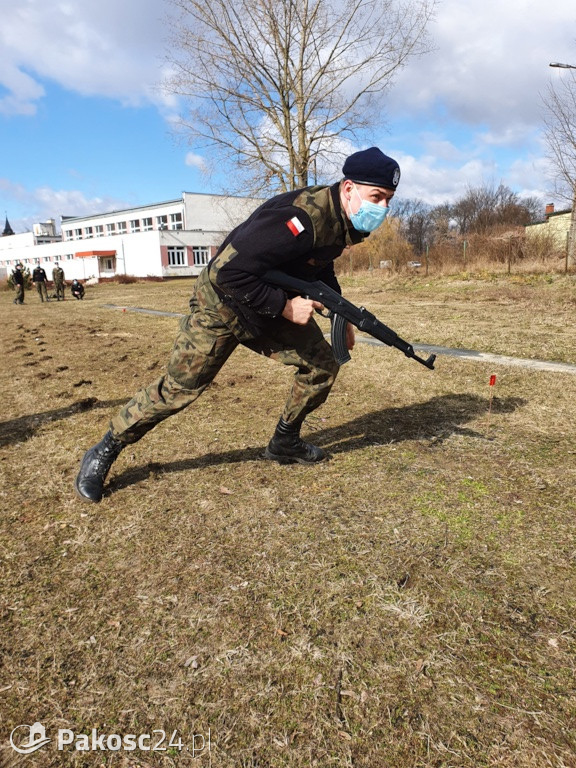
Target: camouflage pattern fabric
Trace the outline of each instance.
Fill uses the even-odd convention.
[[[64,281],[65,277],[63,269],[60,267],[58,267],[53,269],[52,275],[53,279],[56,296],[59,301],[61,297],[64,300]]]
[[[320,186],[305,188],[294,200],[293,204],[307,212],[311,219],[314,228],[315,242],[320,243],[324,246],[336,243],[343,243],[343,245],[354,245],[359,236],[357,232],[343,227],[340,216],[334,207],[331,197],[330,187]]]
[[[305,326],[296,325],[282,318],[270,319],[270,334],[253,339],[247,338],[235,314],[223,304],[215,292],[206,268],[198,279],[194,296],[191,302],[192,313],[181,320],[180,327],[165,374],[134,396],[111,420],[110,427],[115,437],[126,444],[135,442],[162,421],[193,403],[213,380],[239,343],[278,362],[296,367],[293,385],[282,414],[285,421],[290,422],[302,419],[325,401],[335,381],[338,369],[331,347],[316,322],[312,320]]]

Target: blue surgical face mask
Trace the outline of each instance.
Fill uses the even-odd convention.
[[[384,221],[388,213],[389,208],[361,199],[361,205],[359,209],[356,213],[350,213],[349,216],[351,222],[355,229],[361,232],[371,232],[378,228]],[[360,196],[356,186],[355,187],[356,192]]]

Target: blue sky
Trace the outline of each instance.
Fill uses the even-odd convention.
[[[201,172],[202,152],[175,140],[170,125],[180,105],[163,97],[156,87],[162,79],[170,5],[164,0],[101,0],[58,0],[49,4],[38,0],[0,0],[0,215],[7,215],[16,233],[30,229],[35,222],[64,215],[79,215],[178,198],[182,191],[223,192],[226,176],[207,177]],[[540,96],[551,82],[575,72],[548,68],[552,60],[576,64],[576,3],[572,0],[538,1],[512,0],[442,0],[430,30],[436,50],[411,63],[400,73],[388,96],[382,125],[375,128],[373,142],[400,161],[403,174],[398,196],[421,199],[433,204],[454,200],[472,186],[503,183],[522,195],[539,196],[544,203],[554,199],[542,135]]]

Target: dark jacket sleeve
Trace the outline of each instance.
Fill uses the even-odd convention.
[[[307,213],[301,209],[290,205],[279,208],[262,209],[231,233],[223,247],[230,246],[236,254],[218,268],[216,284],[222,292],[233,299],[235,303],[246,306],[261,315],[280,316],[286,301],[286,294],[280,289],[270,286],[261,279],[267,270],[278,268],[284,268],[290,271],[290,265],[302,259],[314,247],[314,236],[312,224]]]
[[[334,270],[334,263],[333,261],[316,275],[316,279],[322,281],[334,290],[341,294],[342,290]]]

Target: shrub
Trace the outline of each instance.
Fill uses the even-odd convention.
[[[105,277],[99,278],[99,283],[133,284],[140,282],[163,282],[164,278],[161,276],[155,276],[149,275],[145,277],[138,277],[134,275],[124,274],[118,274],[113,277]]]
[[[398,223],[394,221],[387,221],[380,229],[364,242],[346,249],[339,260],[335,261],[335,267],[338,274],[349,273],[379,268],[382,262],[386,263],[388,269],[396,272],[408,269],[408,264],[416,259],[412,246],[398,234]]]
[[[32,286],[32,283],[30,271],[28,267],[23,268],[24,280],[24,286],[25,290],[30,290]],[[13,291],[14,285],[13,278],[11,273],[7,278],[7,288]]]
[[[130,284],[138,282],[140,279],[133,275],[123,274],[118,274],[112,279],[119,284]]]

